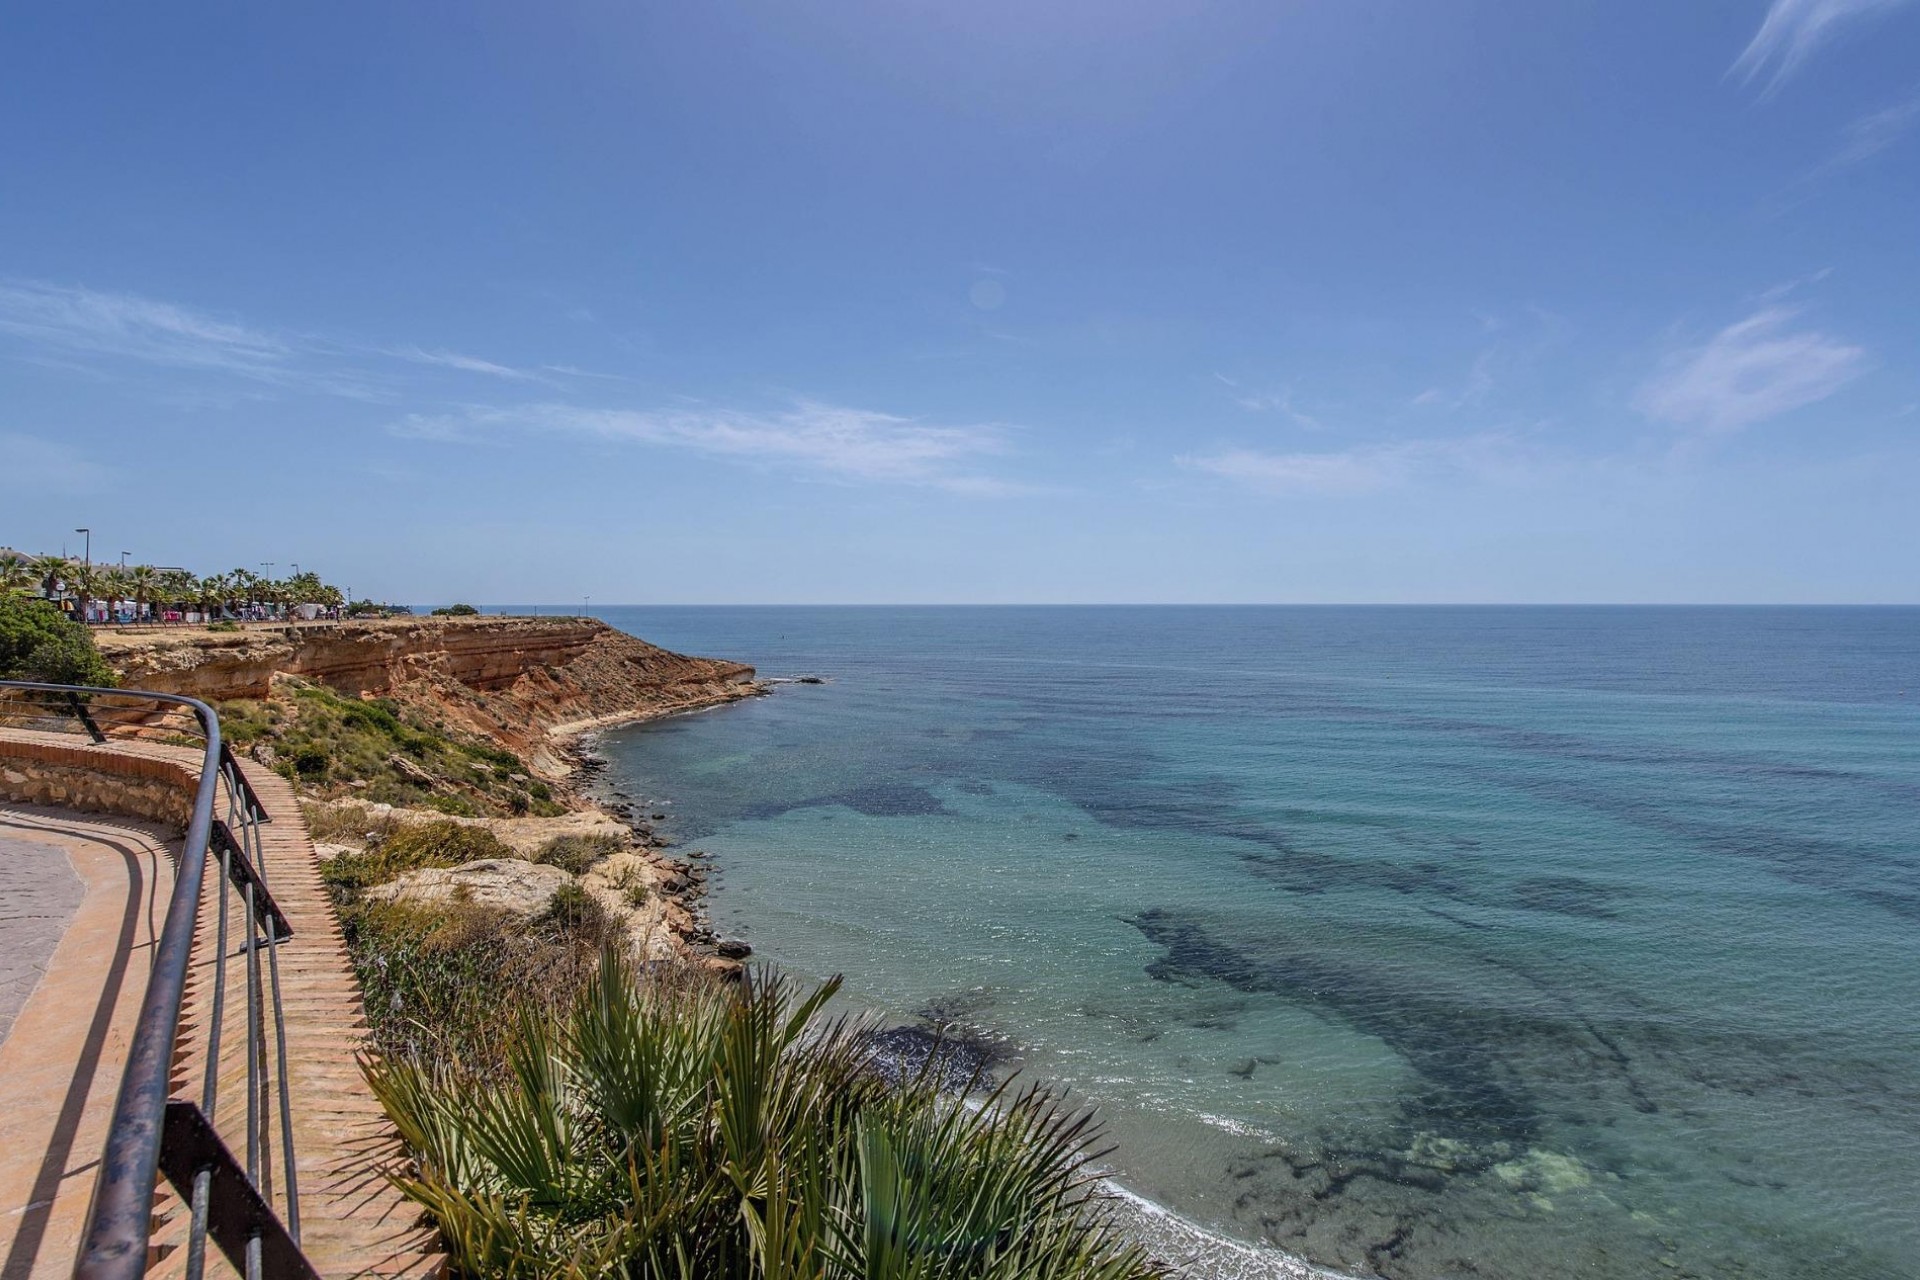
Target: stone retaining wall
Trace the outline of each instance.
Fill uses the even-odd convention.
[[[54,735],[27,737],[8,735],[0,738],[0,800],[135,817],[184,828],[189,818],[199,775],[172,761],[135,756],[87,744],[56,740]]]

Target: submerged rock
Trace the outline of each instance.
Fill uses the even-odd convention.
[[[875,1051],[875,1064],[883,1076],[895,1083],[918,1079],[930,1070],[942,1091],[963,1092],[984,1084],[990,1085],[993,1068],[1009,1057],[1005,1043],[970,1029],[948,1026],[937,1030],[926,1026],[906,1025],[874,1033],[869,1040]]]

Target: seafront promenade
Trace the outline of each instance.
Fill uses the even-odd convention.
[[[66,734],[0,730],[0,1278],[65,1277],[71,1270],[152,954],[173,885],[180,833],[163,812],[129,815],[197,777],[200,753],[181,747],[118,740],[95,745]],[[322,1277],[444,1275],[437,1235],[381,1175],[399,1155],[397,1135],[363,1082],[356,1058],[367,1042],[358,990],[292,788],[271,772],[256,767],[247,777],[272,821],[260,828],[272,892],[294,934],[278,947],[302,1249]],[[215,971],[241,948],[218,955],[217,882],[210,878],[201,906],[173,1070],[174,1096],[199,1098]],[[217,1075],[223,1107],[246,1109],[248,1012],[229,978]],[[149,1275],[183,1274],[187,1212],[164,1184],[156,1198]],[[285,1187],[263,1186],[283,1220],[288,1208]],[[227,1274],[217,1251],[208,1250],[209,1271]],[[267,1143],[278,1144],[279,1127],[267,1125]]]

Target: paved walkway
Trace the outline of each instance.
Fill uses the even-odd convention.
[[[0,804],[0,858],[17,845],[39,846],[18,874],[32,878],[40,902],[58,907],[60,875],[48,848],[64,854],[66,874],[84,890],[0,1048],[0,1247],[7,1257],[0,1280],[67,1275],[144,981],[149,946],[161,927],[177,849],[148,823]],[[278,949],[283,992],[304,1249],[323,1277],[438,1277],[446,1273],[436,1234],[381,1176],[401,1155],[396,1133],[361,1078],[356,1056],[368,1045],[358,989],[292,788],[275,774],[256,766],[248,776],[274,821],[262,829],[267,880],[296,935]],[[175,1096],[199,1098],[216,954],[214,914],[218,893],[204,894],[173,1085]],[[220,1067],[223,1130],[245,1098],[245,999],[229,998]],[[155,1276],[179,1274],[184,1264],[185,1208],[163,1183],[156,1201]],[[198,763],[198,754],[180,748],[115,742],[98,752]],[[48,909],[19,913],[20,936],[53,934]],[[18,968],[11,955],[15,926],[0,920],[0,958]],[[210,1249],[208,1274],[228,1274]],[[0,760],[6,754],[13,731],[0,730]],[[284,1216],[284,1187],[268,1190]],[[243,979],[229,969],[229,993]]]
[[[0,828],[0,1042],[4,1042],[13,1022],[34,990],[84,893],[84,886],[59,845],[22,839]]]
[[[70,1270],[145,981],[148,959],[172,884],[173,851],[163,832],[149,824],[107,817],[84,818],[54,810],[0,806],[0,860],[26,859],[0,872],[9,896],[0,920],[0,964],[23,975],[18,1002],[0,1050],[0,1275],[7,1280],[66,1276]],[[34,897],[44,910],[17,912],[11,895],[16,885]]]

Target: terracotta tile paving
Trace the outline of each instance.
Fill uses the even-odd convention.
[[[0,805],[0,857],[25,842],[56,851],[81,891],[39,978],[0,1045],[0,1273],[8,1280],[68,1275],[144,986],[148,958],[171,887],[174,851],[158,826],[109,816],[84,818],[57,810]],[[11,951],[20,938],[11,928],[0,933],[0,945]]]
[[[303,1248],[323,1277],[445,1275],[437,1235],[379,1174],[400,1157],[397,1135],[362,1080],[355,1058],[368,1042],[359,993],[296,799],[286,781],[256,765],[247,775],[273,821],[261,828],[265,879],[295,934],[276,949],[283,1003]],[[67,1040],[28,1030],[69,949],[93,957],[96,971],[117,921],[131,912],[157,933],[161,911],[133,912],[123,860],[117,882],[96,884],[70,852],[88,892],[0,1055],[29,1045],[48,1078],[73,1074]],[[218,880],[211,876],[202,903],[173,1084],[174,1095],[201,1102],[218,948]],[[241,911],[236,897],[229,921],[229,955],[216,1103],[217,1126],[238,1156],[245,1144],[247,1085],[243,1050],[248,1032],[246,965],[238,957]],[[167,857],[154,857],[155,829],[124,821],[0,807],[0,819],[36,822],[86,845],[88,828],[104,825],[125,845],[138,829],[152,865],[170,872]],[[85,1202],[125,1048],[124,1042],[95,1055],[115,1080],[93,1085],[100,1136],[72,1143],[79,1214]],[[156,1276],[183,1271],[186,1213],[164,1184],[156,1201]],[[198,770],[198,752],[156,744],[119,742],[87,750],[148,775],[158,766]],[[262,1147],[272,1175],[262,1180],[285,1219],[278,1094],[268,1089],[260,1115]],[[62,979],[84,990],[88,1006],[100,1000],[100,975],[76,972]],[[70,1254],[79,1217],[63,1241],[48,1229],[41,1252]],[[0,1107],[15,1096],[15,1079],[0,1056]],[[121,998],[129,1022],[142,985],[136,973]],[[47,737],[0,730],[0,757],[7,755],[10,740]],[[272,1062],[276,1029],[266,1016],[261,1029]],[[0,1189],[13,1197],[13,1183],[0,1181]],[[108,854],[92,857],[110,871]],[[215,816],[226,816],[224,792]]]

